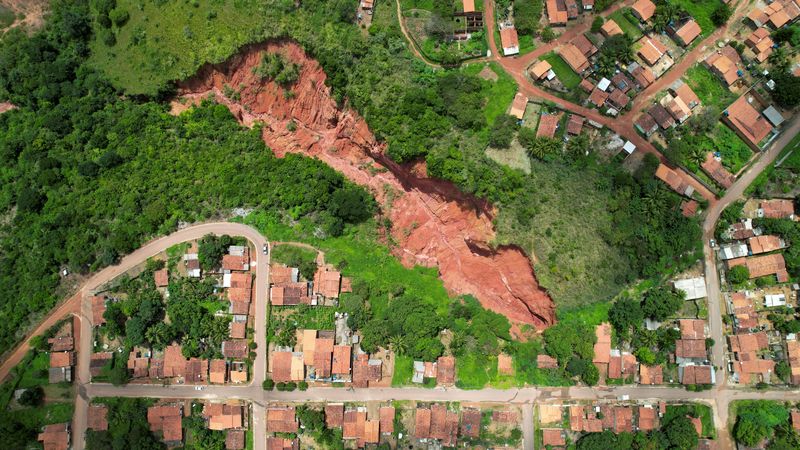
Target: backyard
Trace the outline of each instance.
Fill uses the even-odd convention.
[[[721,83],[710,71],[700,64],[697,64],[687,70],[685,77],[686,82],[698,96],[703,106],[717,108],[720,112],[730,105],[737,97]]]
[[[702,31],[700,38],[704,38],[713,32],[716,28],[711,18],[714,12],[720,4],[720,0],[672,0],[670,2],[683,8],[693,17],[700,26]]]
[[[581,83],[581,77],[565,62],[561,56],[551,51],[542,58],[550,63],[555,74],[564,86],[570,89],[576,88]]]
[[[636,23],[631,21],[632,20],[628,17],[627,8],[622,8],[609,15],[609,18],[614,20],[628,37],[634,42],[643,36],[643,34]]]
[[[465,73],[472,75],[477,75],[487,67],[498,77],[495,81],[485,79],[482,81],[484,97],[488,100],[483,109],[484,115],[489,125],[493,124],[496,117],[506,112],[517,91],[517,86],[513,79],[495,62],[492,62],[484,65],[478,64],[473,64],[466,66],[462,69]]]

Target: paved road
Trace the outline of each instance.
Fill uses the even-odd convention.
[[[109,281],[135,267],[150,258],[172,246],[189,240],[198,239],[208,234],[242,236],[246,238],[255,246],[256,252],[254,256],[257,260],[255,291],[255,341],[257,345],[257,355],[253,365],[253,377],[250,387],[260,389],[266,373],[266,310],[269,262],[269,258],[260,253],[261,248],[268,244],[266,239],[253,228],[241,224],[221,222],[200,224],[183,229],[164,237],[152,241],[122,259],[119,264],[105,268],[90,278],[70,301],[77,298],[80,304],[81,329],[75,382],[78,390],[73,426],[74,446],[75,450],[82,450],[84,445],[89,401],[94,397],[89,373],[90,357],[93,345],[90,296],[96,290]],[[266,425],[262,419],[265,412],[262,405],[254,404],[254,431],[263,437],[266,433]],[[266,441],[256,440],[255,450],[265,450]]]

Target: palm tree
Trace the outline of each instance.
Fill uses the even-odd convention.
[[[389,343],[390,347],[396,354],[401,355],[405,355],[408,350],[408,344],[406,336],[401,334],[400,334],[389,337]]]

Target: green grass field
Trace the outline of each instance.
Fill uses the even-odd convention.
[[[720,152],[723,165],[732,173],[737,173],[748,161],[754,155],[749,146],[737,135],[731,129],[720,122],[716,126],[714,134],[708,137],[712,140],[715,149]]]
[[[736,96],[725,87],[710,71],[700,64],[698,64],[688,69],[684,77],[685,81],[694,91],[701,100],[702,105],[715,107],[722,111],[736,99]]]
[[[609,18],[614,20],[620,27],[629,38],[634,42],[643,36],[642,32],[635,23],[633,23],[628,19],[624,13],[623,9],[619,9],[610,15]]]
[[[106,74],[115,85],[124,88],[129,94],[156,94],[168,81],[189,78],[204,62],[222,62],[245,43],[260,40],[264,34],[265,20],[261,10],[269,6],[258,0],[195,0],[196,7],[188,6],[187,2],[143,2],[136,0],[117,0],[117,7],[126,10],[130,16],[129,21],[119,29],[115,29],[117,44],[109,48],[100,38],[100,26],[95,24],[96,37],[91,44],[90,65]]]
[[[488,100],[483,110],[485,116],[489,125],[493,124],[496,117],[506,112],[517,91],[517,86],[515,81],[496,62],[492,62],[487,65],[498,75],[498,79],[495,81],[484,80],[484,95]],[[474,75],[476,75],[486,66],[479,64],[473,64],[463,67],[464,72]]]
[[[550,52],[542,58],[551,64],[553,70],[558,78],[567,88],[572,89],[576,88],[581,83],[581,77],[564,61],[562,57],[553,52]]]

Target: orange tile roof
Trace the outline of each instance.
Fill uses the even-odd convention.
[[[639,47],[638,54],[651,66],[657,63],[660,58],[667,52],[667,48],[656,38],[652,38],[649,36],[644,36],[636,43]]]
[[[334,348],[334,339],[330,338],[317,338],[315,346],[314,357],[314,362],[315,374],[317,378],[327,378],[331,376],[333,352]]]
[[[558,50],[558,53],[573,70],[579,74],[585,71],[589,66],[589,62],[583,53],[572,43],[567,43]]]
[[[585,34],[580,34],[570,41],[587,59],[599,51],[596,46],[587,38]]]
[[[643,431],[651,431],[657,428],[656,424],[657,418],[656,409],[651,407],[638,406],[639,417],[638,428]]]
[[[640,380],[640,384],[649,385],[658,385],[663,384],[663,370],[661,365],[649,366],[642,364],[639,366]]]
[[[631,73],[637,83],[639,87],[643,89],[652,84],[655,80],[655,76],[653,71],[646,67],[640,66],[634,69]]]
[[[423,439],[430,437],[431,421],[431,410],[426,408],[417,408],[415,415],[415,428],[414,435],[416,438]]]
[[[567,126],[567,133],[574,135],[578,135],[581,133],[583,125],[585,120],[584,117],[575,114],[571,114]]]
[[[559,10],[556,0],[546,0],[546,7],[549,24],[554,25],[565,25],[568,20],[568,15],[566,10]]]
[[[108,416],[108,408],[106,405],[98,404],[93,404],[89,406],[88,415],[88,428],[97,431],[106,431],[108,428],[107,414]]]
[[[455,365],[456,361],[454,356],[443,356],[438,358],[437,363],[437,384],[442,385],[450,385],[454,384],[456,372],[455,371]]]
[[[165,267],[165,269],[158,270],[154,272],[154,279],[156,287],[164,287],[168,285],[169,279],[168,275],[168,271]]]
[[[747,140],[757,146],[773,129],[772,125],[749,103],[745,95],[743,95],[727,108],[723,117],[727,122]]]
[[[70,442],[69,423],[61,423],[59,424],[53,424],[45,426],[44,431],[37,436],[37,440],[43,443],[44,450],[67,450]]]
[[[704,384],[710,384],[712,380],[711,375],[712,366],[685,366],[683,369],[683,376],[681,383],[685,385]]]
[[[518,35],[516,29],[513,27],[508,27],[500,30],[501,40],[502,45],[503,49],[517,47],[519,46]]]
[[[209,381],[212,383],[216,383],[220,384],[225,383],[226,379],[227,371],[227,366],[225,361],[221,359],[212,359],[209,364],[210,370],[210,374]]]
[[[182,441],[182,429],[181,422],[182,418],[181,407],[174,405],[161,405],[148,407],[147,414],[147,419],[150,426],[150,430],[154,432],[158,431],[162,432],[164,442],[178,442]]]
[[[781,238],[775,235],[762,235],[749,238],[748,243],[753,254],[768,253],[783,248],[783,244]]]
[[[677,357],[688,358],[705,358],[707,355],[705,341],[704,339],[682,339],[676,341],[676,347],[675,354]]]
[[[553,138],[554,137],[562,115],[561,113],[557,114],[545,114],[543,113],[540,117],[539,123],[536,136],[541,137]]]
[[[699,36],[702,30],[701,29],[697,22],[692,19],[687,22],[682,26],[675,32],[682,45],[686,46],[690,44],[693,40]]]
[[[246,336],[246,322],[230,322],[230,330],[229,337],[236,339],[244,339]]]
[[[762,211],[765,218],[791,218],[795,213],[794,205],[792,200],[782,199],[775,199],[771,200],[762,200],[759,206]]]
[[[267,410],[267,431],[270,432],[293,433],[297,432],[299,425],[295,416],[295,409],[292,405],[285,407],[272,407]]]
[[[549,62],[542,59],[532,66],[529,71],[531,75],[534,79],[540,79],[544,77],[552,68]]]
[[[480,410],[470,408],[462,410],[461,427],[461,434],[466,437],[475,438],[479,437],[480,433],[482,416]]]
[[[326,404],[324,408],[326,425],[327,428],[335,428],[342,427],[344,418],[344,405],[341,403],[337,403],[333,404]]]
[[[475,11],[474,0],[462,0],[463,12],[473,12]]]
[[[610,95],[597,87],[595,87],[589,98],[590,102],[599,108],[603,106]]]
[[[565,437],[560,429],[543,429],[542,432],[543,437],[542,441],[542,445],[547,446],[562,446],[566,445]]]
[[[93,326],[98,326],[103,324],[106,322],[103,316],[106,309],[105,298],[104,296],[91,296],[92,320]]]
[[[346,345],[340,345],[333,348],[333,360],[332,373],[338,375],[346,375],[350,374],[351,364],[351,347]]]
[[[721,49],[719,49],[706,58],[705,63],[709,68],[729,86],[735,83],[740,77],[739,72],[740,68],[743,64],[738,52],[730,46],[726,46]]]
[[[299,439],[293,439],[277,437],[267,437],[267,450],[299,450]]]
[[[513,116],[520,120],[523,118],[527,105],[528,101],[528,97],[521,93],[522,92],[517,92],[513,100],[509,111],[509,115]]]
[[[701,165],[702,169],[716,182],[726,189],[730,188],[736,180],[736,177],[724,168],[719,160],[714,157],[713,153],[709,152],[706,157],[706,159]]]
[[[241,404],[220,404],[206,403],[206,405],[218,405],[222,408],[216,408],[212,413],[208,414],[209,421],[208,424],[209,429],[214,430],[226,430],[236,428],[241,428],[243,425],[244,409]]]
[[[183,377],[185,372],[186,359],[183,355],[181,346],[177,344],[172,344],[166,348],[164,353],[163,376],[168,378],[173,377]]]
[[[792,410],[791,413],[791,419],[792,427],[796,430],[800,430],[800,411],[796,410]]]
[[[241,450],[245,448],[245,430],[228,430],[226,433],[225,446],[226,450]]]
[[[674,95],[681,98],[686,105],[692,108],[700,104],[700,100],[696,93],[691,89],[687,83],[681,82],[679,86],[674,89],[673,90]]]
[[[74,364],[74,358],[72,352],[50,352],[50,368],[56,368],[69,367]]]
[[[594,346],[594,354],[593,363],[609,363],[610,359],[611,337],[611,326],[607,323],[602,323],[596,327],[595,331],[596,335],[596,342]]]
[[[601,33],[608,37],[625,34],[620,27],[613,19],[607,19],[603,24],[601,28]]]
[[[694,200],[686,200],[681,203],[681,212],[684,217],[693,217],[696,213],[700,204]]]
[[[394,431],[395,407],[380,407],[379,411],[380,427],[380,433],[393,433]]]
[[[639,0],[630,7],[634,13],[639,19],[643,21],[647,21],[653,16],[656,9],[656,5],[650,0]]]
[[[287,284],[293,282],[292,275],[295,269],[293,268],[280,265],[271,265],[269,273],[270,282],[274,285],[282,285]]]
[[[502,375],[513,375],[514,373],[513,361],[512,356],[502,353],[498,355],[498,373]]]
[[[292,381],[291,370],[292,352],[284,351],[279,352],[272,352],[272,361],[271,365],[272,379],[275,382],[285,382]]]
[[[315,294],[320,294],[327,298],[338,298],[339,296],[341,284],[341,273],[337,271],[327,270],[321,267],[317,271],[314,276],[314,288],[313,290]]]
[[[777,278],[778,282],[784,282],[788,281],[788,274],[784,258],[782,254],[778,253],[759,256],[755,256],[746,258],[736,258],[728,261],[729,268],[741,265],[745,265],[749,271],[751,279],[774,274]]]

